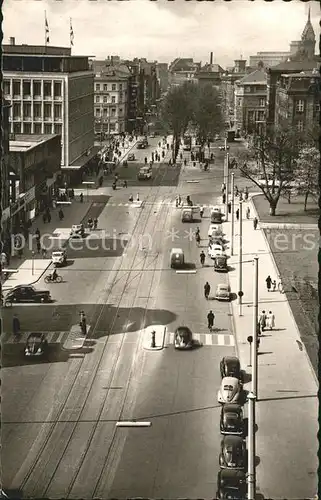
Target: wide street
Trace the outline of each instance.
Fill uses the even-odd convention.
[[[136,163],[119,169],[121,179],[128,179],[128,188],[110,189],[112,179],[104,183],[108,201],[99,216],[98,228],[91,237],[68,244],[68,265],[59,271],[63,278],[63,283],[46,285],[42,278],[36,286],[50,290],[54,300],[50,305],[19,305],[5,310],[2,369],[2,466],[3,488],[7,491],[20,491],[24,498],[215,498],[220,441],[219,422],[220,406],[217,402],[217,391],[220,385],[219,362],[224,355],[236,355],[230,304],[204,300],[203,286],[209,280],[212,296],[218,283],[226,283],[229,276],[214,272],[208,256],[204,268],[200,267],[198,248],[190,230],[200,226],[203,247],[206,254],[209,213],[207,208],[203,220],[195,223],[181,223],[181,209],[174,207],[177,193],[184,198],[189,194],[195,204],[215,204],[220,196],[223,173],[223,152],[216,152],[215,164],[207,173],[195,167],[177,167],[154,164],[152,181],[136,181]],[[13,343],[10,333],[12,313],[18,313],[24,332],[46,331],[51,346],[48,360],[26,360],[22,354],[26,332],[19,343]],[[71,326],[78,322],[80,310],[85,311],[89,330],[88,338],[83,348],[77,351],[63,350]],[[174,351],[172,334],[178,325],[188,325],[204,345],[190,352]],[[144,348],[153,326],[166,326],[164,349],[152,351]],[[183,248],[189,273],[177,274],[169,265],[170,250],[175,247]],[[152,422],[148,428],[116,428],[116,422],[128,420]],[[147,150],[133,150],[140,163],[156,148],[159,138],[154,138]],[[209,335],[206,316],[211,308],[215,313],[215,330]],[[143,205],[127,203],[131,193],[142,201]],[[70,228],[58,228],[64,235]]]

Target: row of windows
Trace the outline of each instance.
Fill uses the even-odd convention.
[[[33,123],[27,122],[25,123],[11,123],[11,133],[21,134],[19,133],[28,134],[62,134],[62,124],[54,124],[47,123],[43,124],[39,123]]]
[[[116,96],[111,96],[111,102],[109,94],[105,96],[95,96],[95,102],[98,103],[106,103],[110,102],[112,103],[116,103]],[[117,102],[122,102],[125,94],[126,97],[126,93],[120,92],[119,94],[119,98]]]
[[[95,110],[95,116],[97,117],[104,116],[108,116],[108,109],[110,108],[103,108],[102,113],[100,108],[99,110],[99,108]],[[115,117],[116,115],[116,108],[111,108],[110,116]],[[119,114],[122,114],[123,112],[123,108],[119,108]]]
[[[115,91],[117,90],[117,84],[113,83],[111,84],[103,83],[105,84],[96,83],[95,86],[95,91],[106,91],[110,90]],[[123,90],[123,84],[119,83],[121,84],[118,84],[118,89],[119,91]]]
[[[248,111],[248,121],[250,122],[259,121],[264,121],[265,117],[265,112],[263,111],[257,111],[252,110]]]
[[[33,103],[25,102],[23,104],[14,102],[12,106],[12,115],[13,119],[21,117],[22,115],[26,118],[33,118],[35,119],[44,117],[46,119],[52,119],[53,115],[55,120],[62,118],[62,104],[56,104],[36,102]]]
[[[19,96],[28,97],[34,96],[39,97],[43,96],[46,97],[62,97],[62,83],[61,81],[23,80],[4,80],[3,85],[4,94],[7,95]]]
[[[266,105],[266,98],[260,98],[259,101],[259,107],[265,107]],[[242,100],[240,97],[238,100],[238,106],[241,106],[242,104]]]
[[[116,131],[118,127],[117,128],[118,123],[105,123],[103,127],[103,132],[112,132]],[[101,128],[95,130],[95,133],[100,134],[102,132]]]

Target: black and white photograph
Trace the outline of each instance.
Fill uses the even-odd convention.
[[[1,219],[1,465],[0,498],[16,500],[33,499],[105,500],[150,499],[318,500],[318,351],[318,284],[320,168],[320,4],[315,1],[79,0],[5,0],[2,5]]]

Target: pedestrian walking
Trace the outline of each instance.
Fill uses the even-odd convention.
[[[45,247],[42,247],[41,249],[42,257],[45,258],[46,258],[47,254],[47,251]]]
[[[185,157],[184,162],[184,166],[188,165],[187,164],[187,159]]]
[[[58,213],[58,214],[60,221],[62,221],[64,217],[64,214],[61,208]]]
[[[19,336],[21,328],[19,319],[17,315],[15,314],[14,314],[12,322],[12,328],[14,337],[17,338]]]
[[[260,316],[259,321],[260,327],[260,331],[261,335],[263,333],[265,328],[266,328],[266,319],[267,319],[265,310],[263,310]]]
[[[226,202],[226,196],[225,191],[222,196],[222,203],[225,204]]]
[[[139,196],[139,194],[137,194],[136,199],[137,203],[138,202],[140,201]]]
[[[246,218],[249,219],[250,217],[250,209],[251,208],[247,207],[246,212]]]
[[[148,160],[146,156],[144,159],[144,160],[145,163],[146,165]]]
[[[257,217],[256,216],[253,220],[253,225],[255,231],[257,229],[258,221]]]
[[[225,192],[226,188],[226,187],[225,183],[222,183],[221,190],[222,194]]]
[[[38,240],[40,240],[40,231],[38,227],[35,232],[36,238]]]
[[[207,300],[208,300],[211,288],[208,282],[206,282],[206,284],[204,286],[204,295],[206,299]]]
[[[279,280],[278,283],[278,289],[280,293],[284,293],[284,289],[281,277],[279,275],[278,280]]]
[[[98,220],[96,217],[93,222],[93,229],[96,230],[98,226]]]
[[[272,280],[269,274],[268,276],[265,281],[266,281],[267,290],[269,293],[271,288],[272,282]]]
[[[211,332],[213,330],[214,324],[215,316],[212,310],[210,310],[207,316],[208,324],[208,328]]]
[[[203,268],[205,261],[205,254],[203,250],[202,250],[200,254],[200,261]]]
[[[236,212],[236,219],[239,220],[239,209],[237,209]]]
[[[203,218],[204,212],[204,206],[201,206],[200,209],[200,217]]]
[[[275,328],[275,316],[273,312],[271,311],[270,310],[267,316],[267,328],[269,328],[271,330]]]
[[[55,210],[56,207],[56,201],[54,198],[52,201],[52,205]]]
[[[231,213],[231,203],[229,200],[228,205],[228,213]]]
[[[42,218],[44,223],[48,222],[47,221],[47,214],[45,213],[43,213],[43,217]]]
[[[86,317],[84,311],[81,311],[80,314],[80,321],[79,326],[80,324],[81,330],[83,335],[86,335],[87,331]]]
[[[126,188],[128,187],[127,181],[125,179],[123,182],[123,187]]]
[[[235,186],[234,191],[235,196],[238,196],[239,193],[238,188],[239,187]]]
[[[133,195],[131,194],[129,198],[129,202],[133,202]]]
[[[183,155],[184,154],[180,153],[180,160],[183,160]]]
[[[275,279],[272,283],[273,288],[273,292],[277,290],[276,289],[277,284]]]

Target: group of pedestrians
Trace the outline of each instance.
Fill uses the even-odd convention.
[[[270,310],[267,314],[264,309],[260,315],[259,322],[259,334],[261,334],[267,329],[271,330],[275,328],[275,317],[274,313]]]
[[[274,292],[277,288],[280,293],[284,293],[284,290],[282,282],[280,277],[277,279],[279,280],[277,284],[277,281],[274,279],[273,281],[270,275],[268,275],[268,276],[265,281],[266,281],[266,285],[267,289],[268,292],[272,291]]]

